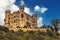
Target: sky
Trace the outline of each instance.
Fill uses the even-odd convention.
[[[35,14],[37,14],[37,22],[39,27],[40,27],[45,24],[47,25],[51,25],[51,20],[54,19],[60,19],[60,1],[58,0],[3,0],[5,1],[1,0],[0,1],[0,25],[4,25],[5,11],[6,10],[11,10],[11,12],[13,12],[19,10],[19,7],[22,5],[24,5],[25,10],[23,11],[30,15]]]

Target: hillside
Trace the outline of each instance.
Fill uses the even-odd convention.
[[[0,40],[60,40],[60,34],[57,35],[56,33],[53,33],[48,30],[46,31],[48,32],[43,33],[45,32],[36,31],[32,32],[34,31],[22,32],[24,31],[20,30],[16,32],[7,30],[9,29],[3,26],[0,26]]]

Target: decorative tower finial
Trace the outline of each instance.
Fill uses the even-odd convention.
[[[21,12],[25,11],[24,10],[24,2],[25,1],[21,0],[21,4],[19,9],[20,9]]]
[[[24,2],[25,1],[21,0],[21,6],[24,6]]]

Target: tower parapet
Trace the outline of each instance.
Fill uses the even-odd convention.
[[[11,11],[10,10],[6,10],[5,13],[10,13]]]

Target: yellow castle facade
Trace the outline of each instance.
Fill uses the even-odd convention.
[[[19,10],[15,12],[13,12],[12,14],[10,10],[6,10],[5,13],[5,26],[9,28],[9,27],[12,28],[37,28],[37,16],[38,15],[34,14],[31,16],[27,14],[29,13],[25,13],[24,10],[24,6],[20,6]]]
[[[31,15],[33,16],[29,15],[27,14],[29,13],[25,13],[24,10],[24,6],[20,6],[18,11],[16,11],[12,13],[11,12],[10,10],[6,10],[5,13],[5,17],[4,22],[5,22],[4,26],[8,28],[9,30],[18,31],[20,29],[24,31],[37,31],[37,30],[41,31],[46,32],[47,29],[51,30],[49,29],[51,28],[38,28],[37,23],[37,15],[35,14]]]

